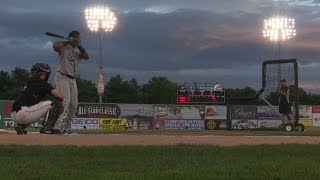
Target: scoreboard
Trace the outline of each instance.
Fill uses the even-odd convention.
[[[177,103],[213,103],[217,104],[221,103],[225,103],[225,91],[223,90],[219,91],[209,90],[178,90],[177,93]]]

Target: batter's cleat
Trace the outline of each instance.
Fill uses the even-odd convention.
[[[52,134],[51,130],[43,128],[41,130],[40,128],[40,133],[43,134]]]
[[[69,130],[65,130],[60,134],[63,135],[77,135],[77,133],[73,131]]]
[[[40,133],[43,134],[55,134],[51,131],[53,130],[45,126],[44,127],[40,129]]]
[[[61,134],[61,130],[57,129],[51,129],[51,133],[54,134]]]

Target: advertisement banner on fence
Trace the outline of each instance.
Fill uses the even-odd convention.
[[[137,129],[143,130],[152,129],[153,109],[153,105],[149,104],[118,104],[118,105],[121,109],[122,114],[121,117],[127,119],[126,128],[127,129],[132,129],[139,130]]]
[[[302,119],[302,121],[300,118],[299,123],[300,123],[304,125],[306,127],[312,127],[313,125],[313,120],[312,119],[308,120],[310,119],[306,120]]]
[[[13,103],[13,101],[11,101],[1,100],[0,103],[0,129],[6,129],[4,128],[14,127],[15,125],[16,124],[12,121],[11,114],[11,107]]]
[[[175,119],[171,120],[169,119],[165,120],[161,119],[153,119],[153,129],[162,130],[166,129],[168,130],[172,130],[176,129],[176,130],[180,129],[199,130],[204,130],[205,128],[205,121],[203,120],[179,120]]]
[[[139,119],[138,123],[139,125],[138,126],[139,130],[145,130],[152,129],[152,118],[151,118],[147,120],[145,119]]]
[[[258,121],[256,120],[233,120],[231,121],[232,125],[232,129],[257,129],[258,125]]]
[[[118,104],[119,108],[120,106],[121,112],[122,112],[121,117],[129,117],[136,116],[143,117],[153,117],[153,105],[149,104]]]
[[[283,122],[280,120],[258,120],[258,128],[264,129],[264,128],[268,129],[266,128],[279,128]]]
[[[226,120],[215,120],[211,119],[213,120],[205,120],[205,129],[208,130],[214,130],[223,129],[227,129],[226,122]]]
[[[213,105],[211,106],[193,105],[188,106],[184,105],[155,105],[154,108],[154,118],[173,119],[226,119],[227,113],[227,107],[225,106],[219,105],[215,106]]]
[[[179,113],[181,117],[181,119],[204,119],[205,117],[205,106],[181,106],[179,105],[174,108],[178,108],[177,111],[178,115]]]
[[[205,106],[190,106],[172,105],[155,105],[154,108],[154,118],[160,118],[164,120],[167,119],[204,119],[205,117]]]
[[[204,120],[165,120],[164,123],[164,129],[169,130],[204,130]]]
[[[259,106],[257,107],[258,113],[258,119],[261,120],[280,120],[279,109],[278,111],[278,106],[273,106],[273,108],[269,106]]]
[[[254,105],[248,106],[234,105],[236,106],[231,106],[231,119],[234,120],[232,119],[238,120],[242,119],[247,120],[256,120],[258,119],[258,115],[257,106],[252,106]]]
[[[127,120],[122,118],[100,118],[99,121],[99,128],[103,130],[124,130],[125,128],[125,126],[127,122]]]
[[[127,123],[125,124],[125,128],[128,129],[141,130],[145,130],[152,129],[152,119],[154,118],[150,117],[142,117],[140,118],[131,117],[127,118],[124,119],[127,119]]]
[[[166,122],[162,119],[160,119],[154,118],[152,121],[153,130],[154,129],[161,130],[165,129],[165,123],[163,122]]]
[[[299,120],[308,120],[312,121],[312,106],[303,105],[299,105]]]
[[[89,103],[79,103],[78,108],[77,115],[76,113],[77,118],[117,118],[121,116],[121,108],[116,104],[107,104]]]
[[[215,106],[205,106],[205,119],[227,119],[227,106],[217,105]]]
[[[71,122],[72,122],[71,124],[71,128],[74,129],[98,129],[99,127],[99,118],[73,118]]]
[[[313,113],[313,126],[319,127],[320,125],[320,113]]]
[[[153,108],[153,117],[156,118],[160,117],[169,116],[169,106],[165,105],[154,105]]]
[[[312,107],[312,113],[320,113],[320,105],[315,105],[313,106]]]

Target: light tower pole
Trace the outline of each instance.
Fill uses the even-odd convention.
[[[89,29],[94,32],[98,32],[99,30],[100,40],[100,47],[99,60],[100,58],[99,65],[99,70],[98,81],[97,86],[99,99],[99,103],[102,103],[102,98],[104,94],[104,88],[105,84],[104,80],[103,71],[102,61],[103,57],[102,43],[103,37],[103,32],[111,32],[114,28],[116,24],[117,20],[114,11],[104,7],[92,7],[94,8],[89,8],[85,9],[85,17]]]

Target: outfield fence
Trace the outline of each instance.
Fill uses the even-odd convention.
[[[248,105],[250,106],[237,105],[229,106],[229,108],[225,105],[191,105],[169,104],[130,104],[108,103],[104,104],[94,103],[79,103],[76,116],[72,121],[72,129],[92,129],[115,130],[124,130],[128,129],[139,130],[201,130],[230,129],[260,129],[277,128],[282,122],[275,111],[267,106],[262,106]],[[316,126],[320,126],[320,105],[315,106],[299,105],[299,122],[303,124],[307,127]],[[11,118],[11,112],[12,100],[0,100],[0,129],[4,129],[11,128],[15,125]],[[41,127],[43,118],[31,125],[31,127]],[[55,126],[60,126],[59,121]]]

